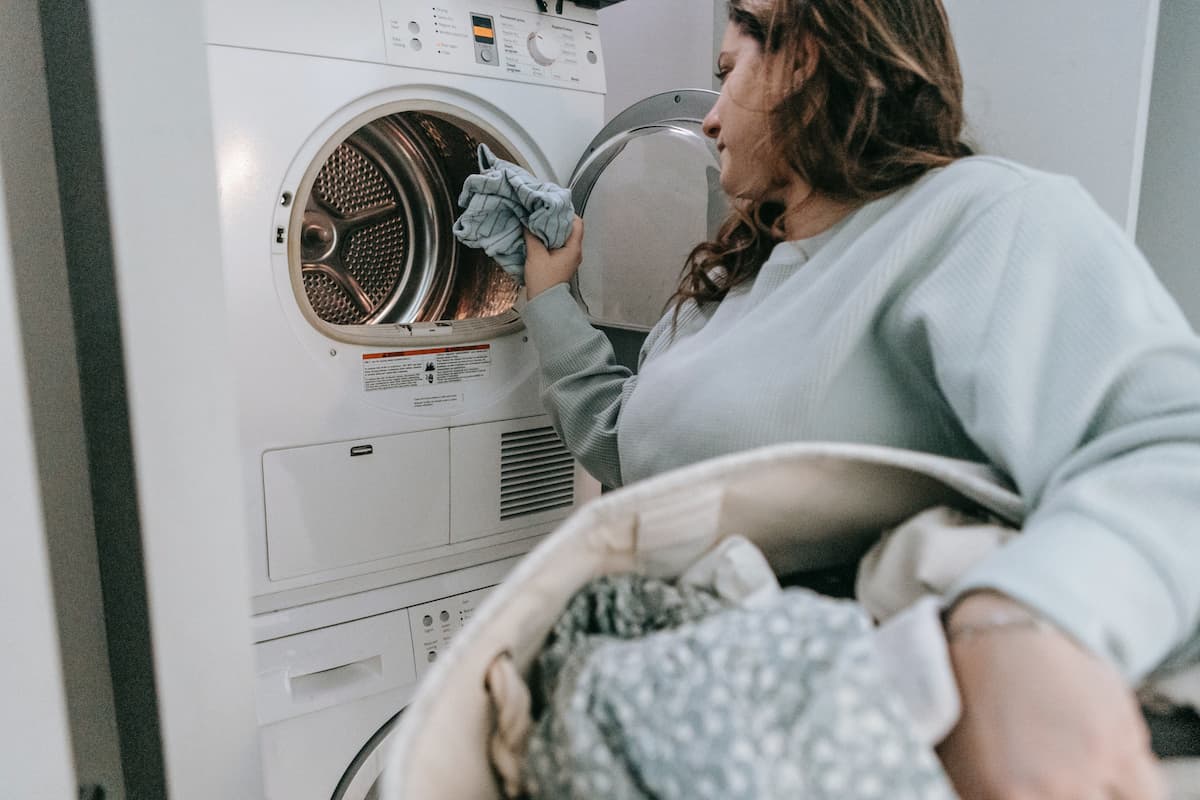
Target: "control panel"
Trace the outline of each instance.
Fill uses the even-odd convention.
[[[605,92],[604,70],[595,12],[576,9],[576,18],[549,11],[541,12],[531,4],[528,8],[497,5],[471,0],[437,0],[420,6],[401,0],[380,0],[383,19],[387,62],[391,64],[550,85],[598,93]]]
[[[408,612],[418,679],[424,676],[436,661],[440,653],[449,643],[454,634],[463,626],[493,587],[489,587],[408,608]]]

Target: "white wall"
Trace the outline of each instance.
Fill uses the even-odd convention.
[[[1137,220],[1159,0],[1124,0],[1104,5],[1102,14],[1093,0],[1013,0],[1001,4],[990,0],[945,0],[962,63],[970,135],[983,151],[1007,156],[1040,168],[1076,176],[1120,225],[1132,234]],[[700,14],[695,0],[627,0],[599,12],[605,48],[609,91],[606,113],[609,118],[646,95],[678,88],[713,87],[713,43],[719,42],[726,14],[722,0],[705,0]],[[1195,16],[1195,0],[1172,0]]]
[[[1200,329],[1200,4],[1194,0],[1163,0],[1152,91],[1137,240],[1165,284],[1184,308],[1195,328]]]
[[[4,163],[0,158],[0,504],[4,518],[4,553],[0,560],[0,707],[0,772],[4,796],[18,798],[70,798],[75,791],[66,704],[37,471],[14,288],[14,272],[5,195],[13,189],[5,182]],[[12,21],[10,15],[0,12],[0,26]]]
[[[961,62],[970,132],[983,151],[1007,156],[1039,168],[1077,176],[1104,209],[1132,235],[1137,217],[1158,0],[1124,0],[1100,4],[1092,0],[945,0]]]
[[[90,17],[111,264],[120,319],[119,337],[143,563],[159,730],[167,795],[174,800],[259,797],[262,790],[254,709],[248,569],[237,446],[237,432],[218,239],[217,184],[209,112],[202,4],[164,3],[157,0],[89,0]],[[122,754],[129,765],[138,754]]]
[[[0,140],[0,158],[3,162],[9,237],[17,328],[14,341],[4,334],[5,343],[18,346],[25,364],[21,389],[33,400],[27,409],[37,477],[31,498],[13,497],[16,508],[25,500],[38,501],[39,525],[49,534],[44,542],[54,596],[54,618],[45,635],[57,637],[76,777],[80,783],[105,786],[110,800],[122,800],[122,778],[91,497],[71,306],[64,248],[38,3],[34,0],[14,0],[0,6]],[[38,574],[39,563],[8,552],[4,555],[14,567]],[[49,796],[22,793],[6,787],[13,796]],[[17,722],[16,736],[25,736]],[[17,522],[18,536],[26,533]],[[11,508],[7,499],[0,508]],[[48,704],[47,721],[53,717]]]
[[[607,83],[606,118],[610,119],[633,103],[650,95],[682,88],[713,88],[713,53],[714,25],[713,0],[626,0],[599,11],[601,35],[605,53]]]

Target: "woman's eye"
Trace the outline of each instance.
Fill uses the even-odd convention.
[[[721,68],[715,72],[714,76],[720,83],[724,83],[730,71],[728,68]]]

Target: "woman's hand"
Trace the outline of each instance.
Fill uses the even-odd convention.
[[[992,629],[953,641],[950,650],[963,702],[963,717],[937,751],[962,800],[1060,800],[1160,800],[1165,797],[1164,782],[1149,747],[1149,735],[1134,698],[1116,670],[1058,631],[1018,628]],[[1022,613],[1025,608],[999,593],[984,592],[966,596],[952,611],[947,623],[948,630],[981,622],[999,613]]]
[[[577,214],[573,221],[571,233],[562,247],[550,252],[538,238],[526,228],[524,232],[527,254],[524,272],[528,299],[532,299],[545,290],[557,284],[569,281],[575,274],[582,260],[582,247],[584,228],[583,220]]]

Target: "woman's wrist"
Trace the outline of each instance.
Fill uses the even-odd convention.
[[[527,300],[532,300],[536,297],[554,286],[565,283],[567,281],[559,280],[542,280],[535,278],[532,280],[527,280],[526,285],[526,294]]]
[[[983,636],[1029,632],[1051,632],[1056,629],[1040,615],[1028,607],[1001,593],[993,591],[981,591],[966,595],[951,607],[943,616],[947,641],[951,644],[963,642]]]

